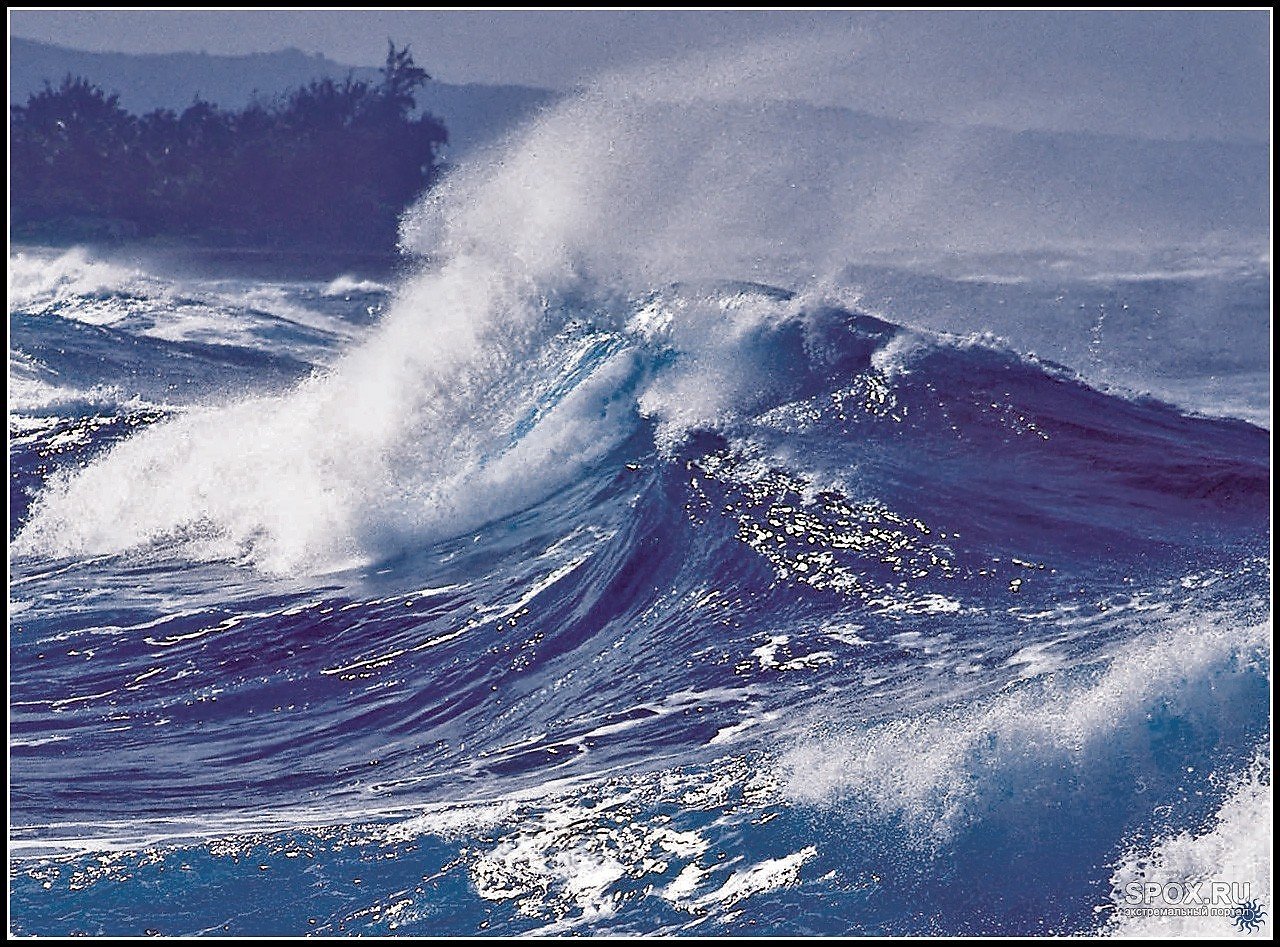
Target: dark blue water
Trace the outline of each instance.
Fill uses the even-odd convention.
[[[1199,375],[1190,349],[1178,354],[1180,406],[1123,389],[1143,360],[1083,317],[1076,331],[1035,323],[1063,287],[1031,283],[1018,290],[1036,346],[929,331],[919,309],[946,281],[900,273],[906,329],[883,300],[874,316],[856,306],[748,284],[677,286],[630,298],[581,288],[542,297],[528,323],[473,341],[465,328],[415,328],[412,298],[373,281],[159,275],[82,256],[24,251],[11,313],[11,908],[14,932],[29,934],[510,934],[523,932],[745,934],[1056,934],[1130,930],[1112,909],[1134,863],[1157,865],[1161,880],[1220,875],[1269,894],[1269,877],[1238,877],[1267,834],[1232,834],[1269,805],[1269,432],[1208,405],[1225,384],[1260,417],[1257,348],[1227,339]],[[1232,292],[1180,296],[1266,314],[1266,283],[1214,276]],[[1159,280],[1107,284],[1124,307],[1175,292]],[[1009,286],[965,280],[950,283],[965,305]],[[1089,300],[1097,281],[1067,288]]]

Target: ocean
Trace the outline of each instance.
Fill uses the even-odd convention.
[[[596,135],[596,151],[527,148],[455,174],[405,218],[405,258],[387,268],[260,254],[252,266],[208,256],[19,246],[10,251],[10,912],[14,934],[425,935],[602,934],[781,935],[1270,934],[1270,261],[1229,247],[1132,252],[1097,246],[840,253],[845,228],[815,241],[808,212],[783,229],[759,193],[712,188],[729,166],[712,154],[692,179],[664,151]],[[647,191],[610,160],[655,160]],[[582,111],[547,120],[571,140]]]

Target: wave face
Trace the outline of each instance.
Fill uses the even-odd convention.
[[[491,158],[460,169],[405,220],[405,245],[430,256],[409,276],[203,277],[30,248],[11,257],[11,908],[18,933],[441,934],[593,933],[966,934],[1129,933],[1172,929],[1131,913],[1123,891],[1134,879],[1235,881],[1269,904],[1269,860],[1237,845],[1269,799],[1269,438],[1256,347],[1223,331],[1212,356],[1149,342],[1171,319],[1248,327],[1269,302],[1257,259],[1191,272],[1101,273],[1076,257],[999,256],[1020,273],[945,270],[916,260],[831,268],[856,216],[828,139],[752,166],[734,160],[777,119],[771,107],[737,113],[732,135],[695,105],[594,91],[546,115]],[[1053,305],[1091,304],[1101,293],[1112,321],[1052,319]],[[1178,385],[1165,385],[1167,362],[1141,374],[1155,348],[1179,363]],[[981,308],[996,297],[1024,304],[1025,320]],[[780,199],[801,178],[817,189],[798,202]],[[1204,917],[1203,932],[1234,932],[1230,918]]]

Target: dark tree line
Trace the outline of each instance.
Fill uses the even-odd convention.
[[[431,115],[414,116],[415,92],[430,76],[392,43],[378,82],[320,79],[265,103],[256,101],[236,112],[199,99],[180,113],[163,108],[138,117],[121,108],[117,99],[82,78],[66,77],[59,87],[48,86],[11,110],[11,211],[14,230],[46,230],[98,221],[140,236],[166,234],[274,245],[310,244],[381,249],[394,245],[398,215],[441,171],[437,152],[448,139],[444,126]]]

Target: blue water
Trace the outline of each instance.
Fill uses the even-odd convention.
[[[1267,281],[1262,271],[995,278],[866,266],[846,274],[852,293],[822,297],[748,283],[677,284],[629,295],[582,283],[533,296],[527,316],[482,333],[415,320],[416,299],[450,284],[381,278],[188,272],[31,248],[11,259],[11,919],[16,934],[1054,934],[1112,932],[1117,870],[1185,832],[1195,854],[1233,830],[1226,812],[1269,787],[1270,590]],[[1209,855],[1168,872],[1223,874]],[[1217,326],[1208,346],[1177,326]]]

